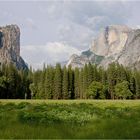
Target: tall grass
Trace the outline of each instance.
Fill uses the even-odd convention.
[[[71,101],[67,100],[54,101],[46,100],[36,100],[30,101],[26,100],[0,100],[0,138],[7,138],[13,139],[11,138],[24,139],[33,139],[38,138],[36,139],[48,138],[50,139],[55,138],[59,139],[68,138],[72,139],[73,138],[77,139],[100,138],[119,138],[123,139],[128,138],[132,139],[136,138],[140,138],[140,101],[136,100],[136,101],[126,100],[122,101],[112,101],[102,100],[104,101],[96,100],[75,100]]]

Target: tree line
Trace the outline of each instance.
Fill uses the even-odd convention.
[[[82,68],[78,68],[72,69],[70,65],[68,68],[66,66],[62,67],[59,63],[54,67],[50,65],[46,66],[41,70],[37,70],[35,71],[31,69],[31,67],[29,71],[21,70],[17,70],[13,65],[7,66],[1,66],[0,73],[0,98],[12,99],[17,98],[22,99],[26,98],[39,99],[140,99],[140,71],[134,69],[132,70],[116,63],[110,64],[107,69],[90,64],[92,63],[87,64]]]
[[[30,71],[24,70],[17,70],[16,67],[11,64],[10,65],[6,66],[8,65],[0,65],[0,99],[23,99],[27,98],[30,99],[31,97],[31,92],[29,88],[29,86],[31,82],[31,78],[29,76]]]
[[[51,66],[44,67],[43,70],[38,70],[32,73],[32,83],[31,83],[29,88],[30,88],[32,94],[32,98],[47,99],[136,99],[140,98],[140,71],[134,70],[132,70],[116,63],[111,63],[107,69],[103,69],[102,67],[98,67],[89,63],[90,64],[86,64],[83,68],[78,68],[72,69],[70,65],[67,69],[65,65],[63,68],[60,64],[56,64],[55,68]]]

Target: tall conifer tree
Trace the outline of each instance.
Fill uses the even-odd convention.
[[[64,66],[63,71],[63,76],[62,85],[62,89],[63,99],[68,99],[69,98],[68,89],[68,72],[66,66]]]
[[[79,68],[75,68],[74,75],[74,88],[75,98],[78,99],[80,98],[80,87],[79,74]]]
[[[74,73],[70,65],[68,68],[68,78],[69,84],[68,82],[69,88],[68,89],[69,93],[69,97],[72,99],[76,98],[75,97],[74,92]]]
[[[62,99],[62,74],[61,65],[58,63],[57,62],[55,69],[54,83],[54,99]]]

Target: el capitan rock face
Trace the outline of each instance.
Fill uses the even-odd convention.
[[[107,68],[109,64],[113,62],[117,62],[125,66],[132,68],[136,68],[140,69],[140,30],[138,29],[132,29],[126,26],[122,25],[110,25],[112,26],[108,26],[102,30],[101,31],[97,38],[95,38],[92,42],[88,55],[87,54],[88,61],[84,62],[86,63],[90,62],[98,65]],[[78,65],[76,66],[76,62],[74,58],[73,58],[68,62],[69,66],[71,64],[73,68],[73,63],[69,63],[71,62],[74,62],[74,68],[77,67],[79,67]],[[78,55],[79,59],[83,56],[83,52],[79,57]],[[80,63],[80,62],[81,61],[77,62]]]
[[[19,69],[28,69],[28,68],[24,61],[20,56],[20,30],[18,26],[16,25],[7,25],[9,26],[1,27],[0,28],[0,64],[13,64]]]

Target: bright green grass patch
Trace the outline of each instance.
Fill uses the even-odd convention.
[[[128,138],[132,139],[136,138],[140,138],[140,101],[138,100],[78,100],[0,100],[0,138],[34,139],[36,138],[40,139],[45,138],[51,138],[49,139],[55,138],[59,139],[68,138],[72,139],[73,138],[77,139],[100,138],[121,138],[123,139]]]

